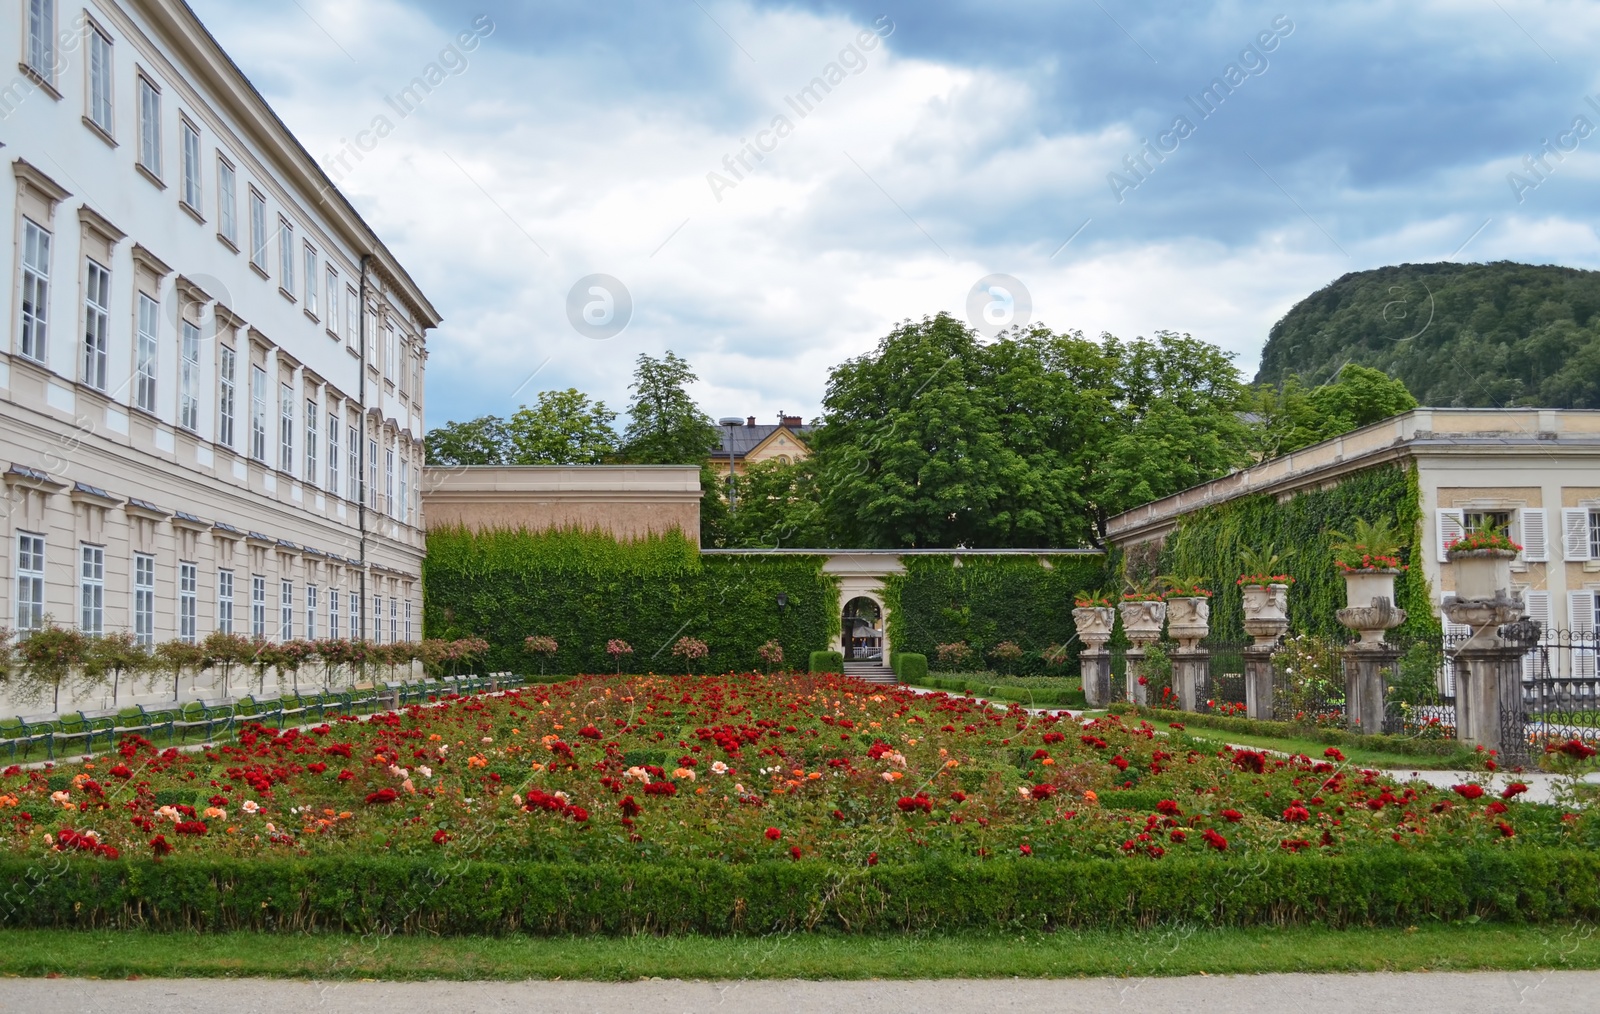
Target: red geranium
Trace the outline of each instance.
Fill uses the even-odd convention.
[[[398,793],[392,788],[387,787],[369,794],[365,797],[365,801],[369,804],[380,805],[392,803],[396,801],[398,797]]]

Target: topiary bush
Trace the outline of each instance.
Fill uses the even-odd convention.
[[[808,671],[812,673],[829,673],[842,674],[844,670],[844,660],[842,652],[829,650],[811,651],[809,658]]]
[[[892,656],[896,673],[902,682],[915,683],[926,679],[928,675],[928,663],[926,655],[912,652],[896,653]]]

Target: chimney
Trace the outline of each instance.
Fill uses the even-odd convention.
[[[795,429],[803,425],[803,420],[801,416],[793,416],[780,414],[780,425],[787,427],[791,429]]]
[[[756,418],[753,414],[747,417],[746,425],[752,427],[756,425]]]

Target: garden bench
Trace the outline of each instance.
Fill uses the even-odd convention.
[[[22,746],[25,759],[33,743],[45,743],[47,757],[54,760],[53,745],[56,727],[56,715],[41,715],[39,716],[21,716],[0,724],[0,728],[4,733],[10,759],[15,760],[18,746]]]

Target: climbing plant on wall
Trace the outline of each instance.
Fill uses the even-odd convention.
[[[1298,493],[1282,503],[1272,494],[1243,497],[1184,515],[1159,551],[1155,570],[1168,574],[1202,575],[1210,579],[1216,595],[1211,608],[1212,635],[1221,640],[1243,640],[1241,594],[1234,581],[1241,573],[1240,554],[1245,547],[1295,548],[1285,567],[1296,579],[1289,596],[1290,629],[1296,633],[1343,634],[1334,613],[1345,605],[1344,583],[1332,560],[1330,531],[1349,530],[1358,518],[1374,522],[1386,515],[1394,518],[1408,543],[1401,552],[1403,562],[1417,561],[1396,580],[1396,604],[1409,613],[1399,632],[1415,636],[1438,635],[1441,627],[1432,614],[1430,590],[1419,563],[1423,524],[1415,469],[1391,465],[1358,472],[1340,479],[1335,487]]]

